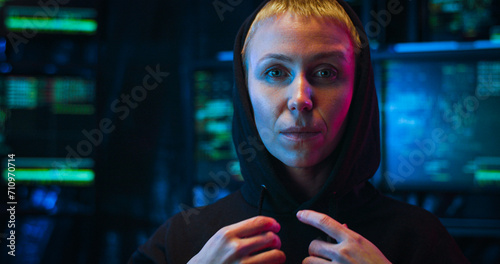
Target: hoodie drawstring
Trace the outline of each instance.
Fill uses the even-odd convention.
[[[262,215],[262,211],[264,199],[267,192],[267,187],[265,185],[261,185],[261,190],[259,202],[258,207],[258,214],[259,216]]]

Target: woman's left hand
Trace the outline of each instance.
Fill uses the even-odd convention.
[[[391,263],[376,246],[362,236],[355,232],[328,216],[324,214],[309,210],[304,210],[297,213],[297,218],[302,222],[317,228],[321,230],[338,242],[337,244],[334,244],[319,240],[312,241],[309,247],[309,257],[305,258],[302,263],[363,263]]]

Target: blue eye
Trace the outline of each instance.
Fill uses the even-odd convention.
[[[337,77],[338,73],[336,70],[330,69],[323,69],[318,71],[313,75],[316,77],[330,79],[335,79]]]
[[[268,83],[279,84],[283,84],[291,80],[291,74],[285,69],[279,66],[273,66],[265,71],[263,77],[264,75],[264,77]]]
[[[281,69],[273,68],[269,70],[266,73],[266,75],[272,78],[280,78],[284,76],[284,74],[282,70]]]

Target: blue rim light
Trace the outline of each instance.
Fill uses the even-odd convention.
[[[479,41],[469,42],[444,41],[442,42],[423,42],[403,43],[393,44],[393,50],[397,53],[411,53],[428,52],[451,51],[481,50],[484,49],[500,49],[500,41],[480,40]]]

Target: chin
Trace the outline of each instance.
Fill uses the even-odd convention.
[[[289,167],[296,168],[306,168],[313,167],[321,162],[321,158],[313,154],[308,154],[310,155],[304,155],[292,157],[288,156],[289,157],[277,157],[282,163]]]

